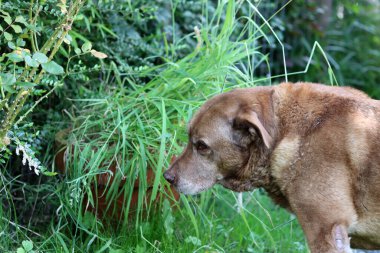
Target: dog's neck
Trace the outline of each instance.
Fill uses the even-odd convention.
[[[262,187],[264,188],[271,185],[272,178],[270,174],[269,167],[269,163],[270,151],[259,144],[253,144],[249,149],[250,155],[247,160],[241,168],[237,170],[237,172],[225,178],[224,186],[232,190],[240,192],[244,191],[248,191],[253,189]]]
[[[250,152],[252,154],[247,161],[244,167],[240,170],[238,174],[227,178],[220,182],[223,186],[234,191],[239,192],[250,191],[258,188],[262,188],[265,190],[275,203],[285,208],[289,208],[288,202],[286,198],[281,191],[280,187],[278,185],[271,174],[270,165],[270,159],[272,151],[273,150],[265,148],[263,145],[252,145]]]

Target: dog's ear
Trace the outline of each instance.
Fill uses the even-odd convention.
[[[263,123],[259,118],[256,112],[251,110],[250,111],[246,110],[244,110],[238,114],[234,120],[233,125],[234,128],[240,130],[246,130],[247,133],[249,133],[250,137],[254,137],[258,135],[262,140],[265,145],[268,149],[272,146],[273,142],[273,138],[265,127]],[[248,144],[248,140],[245,138],[241,138],[240,136],[240,141],[242,141],[245,145]],[[251,139],[252,141],[252,138],[248,138]]]

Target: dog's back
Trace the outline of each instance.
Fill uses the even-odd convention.
[[[306,83],[290,84],[286,83],[277,87],[275,91],[280,101],[277,108],[280,112],[276,115],[281,115],[279,119],[280,125],[284,127],[279,131],[285,136],[301,136],[299,146],[304,154],[302,159],[305,163],[316,164],[335,164],[335,168],[330,169],[339,171],[341,178],[334,177],[330,182],[328,178],[335,173],[331,171],[329,174],[322,168],[315,172],[305,172],[310,174],[314,173],[323,177],[318,179],[327,182],[321,185],[326,188],[337,189],[329,192],[333,195],[336,194],[337,198],[350,200],[352,204],[347,204],[347,212],[351,212],[350,216],[355,216],[352,225],[348,228],[349,234],[352,238],[350,243],[355,247],[373,249],[380,247],[380,127],[380,102],[372,99],[365,94],[355,89],[344,87],[335,87]],[[340,180],[347,182],[340,184]],[[309,192],[311,199],[313,194]],[[284,178],[284,173],[280,176]]]

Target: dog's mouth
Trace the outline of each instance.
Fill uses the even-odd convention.
[[[196,189],[194,188],[190,188],[186,187],[176,186],[176,190],[180,193],[184,194],[185,195],[195,195],[200,193],[208,189],[209,188],[204,187]]]
[[[178,192],[183,194],[186,195],[196,195],[208,189],[209,188],[201,188],[197,189],[191,188],[193,189],[188,189],[184,187],[179,187],[177,186],[176,188]]]
[[[209,189],[217,183],[215,180],[211,180],[202,182],[195,182],[181,178],[180,178],[175,186],[175,187],[178,191],[178,192],[182,193],[186,195],[194,195],[202,192],[208,189]]]

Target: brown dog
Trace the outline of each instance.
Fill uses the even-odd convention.
[[[165,173],[164,177],[180,191],[185,194],[196,194],[212,186],[217,183],[235,191],[246,191],[262,186],[275,202],[296,214],[305,233],[311,252],[315,253],[330,252],[351,252],[350,243],[354,248],[373,249],[380,249],[380,101],[370,99],[366,94],[351,88],[333,87],[309,83],[284,83],[276,86],[240,89],[216,96],[204,104],[188,125],[189,142],[183,153]]]

